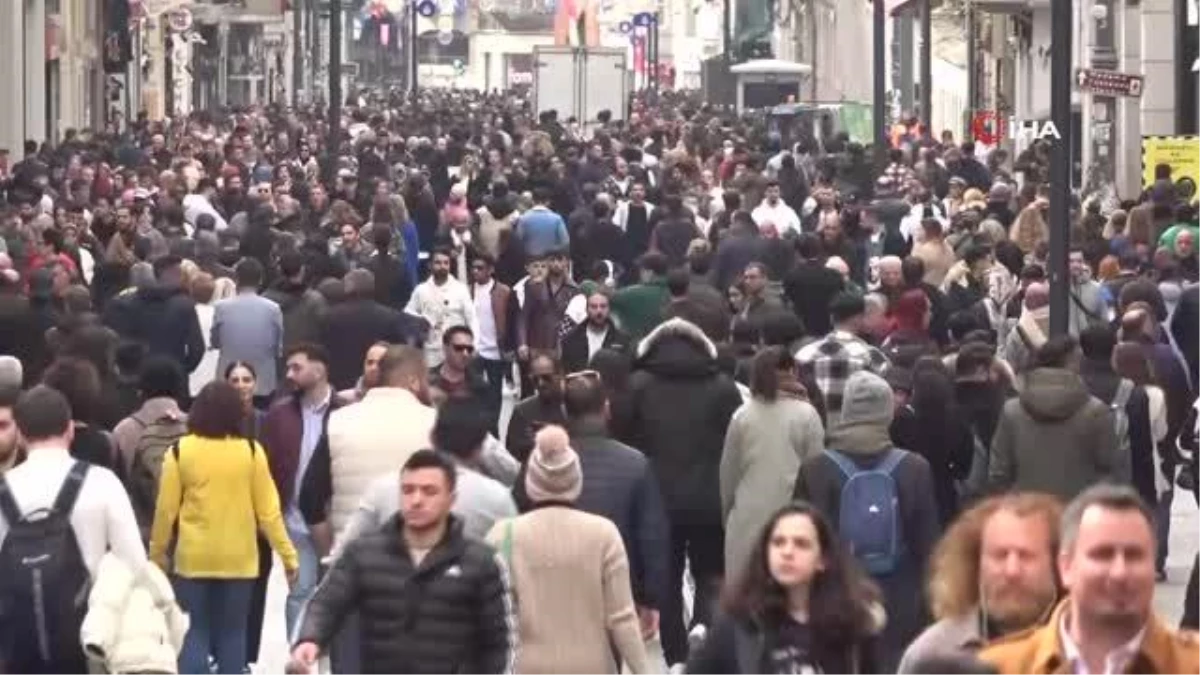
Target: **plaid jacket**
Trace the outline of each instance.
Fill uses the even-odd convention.
[[[879,350],[852,334],[835,329],[824,338],[804,346],[797,352],[795,359],[802,374],[814,380],[825,398],[827,416],[826,429],[831,429],[840,417],[844,387],[846,382],[853,373],[865,369],[882,376],[889,365],[887,357]]]

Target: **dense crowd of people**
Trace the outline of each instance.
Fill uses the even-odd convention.
[[[1165,165],[1148,191],[1119,205],[1078,198],[1072,207],[1068,333],[1051,333],[1044,142],[1015,157],[943,135],[890,149],[878,163],[847,135],[787,140],[754,114],[739,116],[683,92],[591,123],[534,113],[521,97],[430,89],[413,98],[365,93],[334,135],[312,111],[264,108],[198,113],[167,124],[142,120],[122,134],[67,131],[58,146],[27,145],[22,161],[4,169],[0,256],[0,672],[243,672],[267,658],[260,648],[271,567],[282,565],[289,588],[284,611],[292,670],[309,673],[326,656],[333,672],[692,672],[696,673],[1197,672],[1196,635],[1154,614],[1155,581],[1166,580],[1172,501],[1196,498],[1200,327],[1196,204],[1177,192]],[[1197,626],[1197,564],[1193,564],[1182,626]]]

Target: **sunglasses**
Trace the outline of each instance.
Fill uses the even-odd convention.
[[[602,381],[602,376],[598,371],[589,369],[568,374],[564,378],[564,382],[570,382],[574,380],[589,380]]]
[[[471,345],[463,344],[452,344],[452,349],[456,352],[463,354],[469,354],[473,353],[475,348]]]

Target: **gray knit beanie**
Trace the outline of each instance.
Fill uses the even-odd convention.
[[[844,386],[840,421],[842,425],[857,424],[874,424],[886,427],[892,422],[894,411],[894,402],[892,389],[884,379],[868,371],[861,370],[851,375]]]

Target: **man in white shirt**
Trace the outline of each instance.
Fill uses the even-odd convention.
[[[66,397],[56,390],[40,384],[21,396],[13,409],[16,425],[26,443],[29,458],[0,477],[0,558],[5,570],[5,592],[0,601],[7,605],[3,624],[8,651],[5,666],[13,672],[87,672],[77,625],[73,631],[60,620],[53,625],[38,626],[37,617],[48,611],[59,611],[51,604],[60,598],[86,593],[106,552],[111,551],[139,575],[147,560],[132,505],[119,479],[109,469],[74,460],[68,450],[74,437],[73,414]],[[52,538],[55,516],[70,524],[78,550],[78,559],[59,542],[45,539],[44,551],[38,552],[37,531]],[[23,535],[9,543],[8,534],[15,530]],[[45,514],[45,519],[27,520],[35,514]],[[83,579],[79,564],[85,566],[88,579]],[[48,649],[38,649],[44,640],[49,640]],[[10,544],[18,548],[5,551]]]
[[[494,260],[487,253],[479,253],[472,262],[470,291],[478,321],[478,331],[475,335],[477,358],[488,380],[489,392],[489,404],[493,420],[492,431],[496,431],[502,405],[503,383],[506,379],[511,379],[511,364],[517,341],[517,331],[521,317],[519,302],[512,289],[494,279]]]
[[[458,325],[467,326],[473,334],[478,334],[478,322],[474,302],[467,286],[453,277],[450,272],[453,263],[451,253],[443,249],[433,251],[430,261],[431,276],[416,287],[405,311],[410,314],[424,318],[430,327],[425,344],[425,356],[428,367],[433,368],[441,364],[444,359],[442,344],[442,335],[446,329]]]
[[[950,221],[946,216],[944,208],[932,197],[932,193],[920,183],[914,183],[910,189],[908,198],[912,206],[909,214],[902,219],[900,226],[900,231],[907,241],[917,244],[923,240],[923,230],[921,224],[923,220],[930,218],[938,220],[941,224],[944,232],[950,232]]]
[[[197,185],[196,192],[187,195],[183,198],[182,205],[184,212],[185,223],[190,228],[189,235],[193,232],[200,214],[208,214],[213,217],[215,224],[215,229],[218,233],[228,228],[227,222],[211,203],[216,194],[216,184],[211,178],[202,178]]]
[[[613,221],[617,227],[628,233],[630,229],[630,220],[631,216],[640,223],[634,225],[636,230],[638,224],[645,227],[648,233],[644,236],[649,236],[648,222],[656,206],[646,201],[646,185],[642,182],[634,181],[630,187],[628,199],[619,200],[614,212]]]
[[[796,234],[801,233],[801,220],[794,210],[781,199],[781,190],[778,181],[770,180],[767,184],[764,200],[751,212],[751,217],[760,228],[766,224],[774,224],[781,236],[785,236],[789,232]]]
[[[75,436],[70,405],[59,391],[40,384],[22,395],[15,406],[13,415],[26,447],[27,459],[3,475],[13,498],[23,515],[50,508],[76,462],[67,451]],[[119,479],[108,469],[94,465],[89,465],[70,517],[70,521],[89,572],[94,573],[104,553],[111,550],[133,569],[140,569],[147,559],[130,500]],[[11,525],[7,520],[0,518],[0,549]]]

